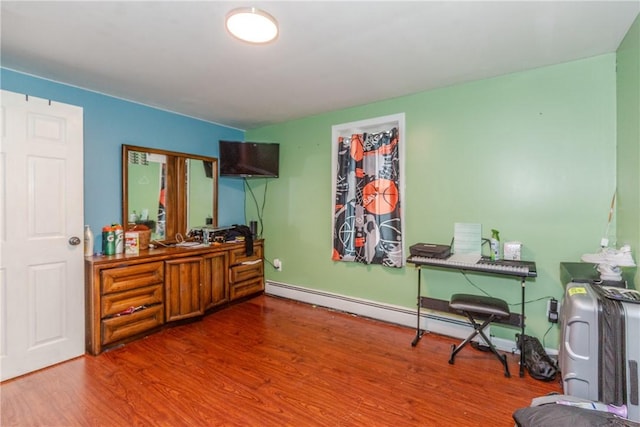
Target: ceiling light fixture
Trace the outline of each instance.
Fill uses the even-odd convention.
[[[251,7],[234,9],[227,14],[225,23],[228,32],[235,37],[243,41],[259,44],[267,43],[277,38],[279,32],[277,22],[273,16],[259,9]]]

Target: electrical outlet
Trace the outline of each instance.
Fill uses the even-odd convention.
[[[276,258],[273,261],[273,265],[277,272],[278,271],[282,271],[282,262],[280,259]]]
[[[552,323],[557,323],[558,321],[558,302],[555,298],[551,298],[548,302],[547,307],[547,317],[549,322]]]

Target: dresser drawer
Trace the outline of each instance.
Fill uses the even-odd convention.
[[[258,260],[256,261],[249,261],[250,263],[245,264],[241,264],[233,266],[229,269],[229,283],[236,283],[257,277],[262,278],[264,268],[262,260]]]
[[[264,290],[264,283],[262,277],[258,277],[253,279],[230,285],[230,299],[232,300],[260,292]]]
[[[229,264],[232,265],[239,264],[246,261],[250,261],[260,259],[262,259],[263,255],[263,249],[262,245],[254,245],[253,255],[247,257],[245,247],[233,249],[229,251]]]
[[[160,304],[126,315],[102,320],[102,345],[106,345],[127,338],[134,336],[158,326],[164,324],[164,305]]]
[[[160,284],[130,290],[123,292],[109,294],[102,297],[101,302],[101,317],[106,317],[120,313],[131,307],[149,306],[163,302],[163,286]]]
[[[164,266],[163,262],[148,263],[130,266],[101,270],[101,277],[102,293],[104,294],[122,291],[157,284],[162,284],[164,279]]]

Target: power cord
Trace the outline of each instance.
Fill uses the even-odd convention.
[[[546,348],[545,340],[547,335],[553,327],[553,325],[552,323],[544,334],[542,340],[543,347]]]
[[[263,231],[263,221],[262,217],[264,210],[266,202],[267,191],[268,187],[268,180],[266,177],[265,180],[264,192],[263,196],[262,205],[261,209],[258,205],[258,202],[252,189],[248,182],[247,178],[245,176],[243,179],[246,187],[249,191],[255,204],[258,217],[258,220],[260,225],[260,229],[258,235],[262,237]],[[245,224],[246,222],[246,201],[245,204]]]
[[[476,284],[467,276],[466,272],[462,271],[460,271],[460,272],[469,283],[470,284],[479,291],[485,295],[490,297],[494,297]],[[547,300],[554,297],[551,296],[546,296],[535,299],[525,301],[525,304],[546,300]],[[518,302],[516,303],[508,303],[509,307],[521,306],[523,302]]]
[[[487,292],[474,283],[467,275],[464,271],[460,270],[460,272],[467,281],[470,284],[485,295],[491,297],[493,296],[491,295]]]

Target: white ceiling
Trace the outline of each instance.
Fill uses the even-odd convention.
[[[640,11],[640,1],[514,1],[506,2],[464,1],[246,1],[129,1],[116,2],[2,1],[1,6],[1,63],[4,67],[228,126],[247,129],[459,83],[614,52]],[[257,47],[237,41],[224,31],[224,17],[232,8],[257,5],[276,17],[280,25],[280,37],[273,43]]]

